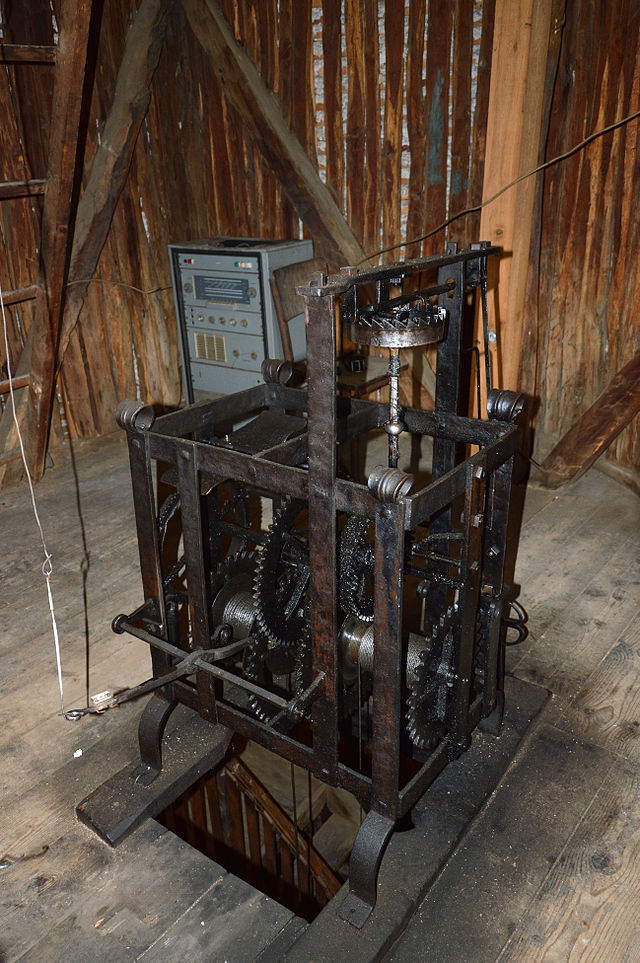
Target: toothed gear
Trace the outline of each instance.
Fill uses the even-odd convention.
[[[267,669],[265,662],[267,651],[267,641],[262,635],[254,635],[244,650],[243,657],[243,674],[250,681],[258,685],[264,685],[270,681],[270,674]],[[262,722],[268,723],[278,710],[271,704],[252,693],[248,693],[248,700],[249,707],[255,716]]]
[[[415,747],[420,750],[427,750],[435,747],[444,735],[450,680],[453,666],[454,620],[457,614],[457,606],[452,606],[434,627],[429,647],[422,651],[415,667],[407,701],[406,718],[408,735]]]
[[[255,618],[255,605],[252,592],[257,564],[257,553],[243,550],[227,558],[215,568],[211,582],[211,620],[213,628],[224,623],[232,625],[235,640],[248,636],[251,631]]]
[[[373,593],[365,594],[368,580],[373,586],[374,566],[374,548],[367,538],[374,521],[366,516],[351,515],[347,520],[342,531],[340,541],[340,605],[345,616],[352,615],[366,622],[374,621],[374,600]]]
[[[306,510],[306,502],[286,498],[275,513],[259,556],[254,583],[254,592],[257,625],[269,644],[269,649],[291,649],[299,645],[308,630],[308,619],[306,593],[310,573],[309,554],[306,531],[300,534],[295,531],[295,523]]]

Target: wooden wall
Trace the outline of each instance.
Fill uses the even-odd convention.
[[[437,227],[450,214],[481,201],[495,0],[314,0],[220,0],[226,16],[331,191],[366,253],[402,243]],[[166,243],[222,234],[296,238],[304,228],[226,97],[185,17],[179,0],[171,0],[164,50],[153,82],[151,103],[106,244],[80,318],[61,360],[61,384],[71,436],[90,436],[114,429],[113,415],[118,399],[137,395],[157,405],[176,406],[182,397]],[[523,385],[537,398],[538,454],[547,450],[640,345],[636,261],[637,127],[636,121],[549,170],[543,178],[532,265],[539,258],[539,274],[533,273],[524,310]],[[544,156],[551,157],[639,105],[638,2],[569,0],[551,47],[559,61],[548,73],[550,121]],[[43,176],[50,86],[45,66],[2,67],[20,97],[18,114],[9,82],[0,84],[1,163],[3,180]],[[104,125],[128,28],[138,4],[132,0],[104,2],[86,155],[89,162]],[[5,287],[34,282],[39,199],[1,204],[0,278]],[[51,42],[54,27],[46,0],[0,0],[4,37],[17,42]],[[479,215],[475,212],[428,239],[385,254],[384,259],[442,250],[446,236],[465,244],[478,237]],[[30,322],[30,306],[10,310],[9,338],[14,369]],[[616,442],[616,457],[629,466],[637,461],[640,439],[635,424]],[[17,115],[25,147],[19,148]]]
[[[595,400],[615,374],[640,348],[640,278],[637,266],[640,253],[640,222],[638,216],[640,189],[639,120],[634,120],[545,171],[540,228],[539,278],[531,294],[531,310],[526,320],[530,335],[523,354],[523,377],[528,391],[539,399],[535,453],[543,456]],[[588,135],[640,110],[640,4],[635,0],[614,0],[606,3],[589,0],[570,0],[567,5],[553,91],[545,160],[561,155]],[[616,440],[610,454],[626,467],[637,467],[640,453],[640,424],[637,418]]]

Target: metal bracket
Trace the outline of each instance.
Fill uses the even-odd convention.
[[[395,826],[395,820],[384,816],[374,811],[370,811],[361,825],[355,840],[350,861],[350,889],[339,910],[339,916],[360,930],[375,907],[378,872],[383,855]]]

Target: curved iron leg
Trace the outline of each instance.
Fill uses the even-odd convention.
[[[156,692],[148,702],[140,719],[138,731],[139,744],[142,764],[136,772],[136,781],[148,786],[158,776],[162,768],[162,740],[167,721],[177,704],[176,700],[168,700]]]
[[[359,929],[364,925],[375,905],[378,870],[385,850],[395,826],[395,820],[370,811],[363,822],[356,837],[350,860],[350,889],[339,910],[339,916]]]

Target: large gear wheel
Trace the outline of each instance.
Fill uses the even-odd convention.
[[[454,621],[457,611],[456,606],[452,606],[435,626],[428,647],[421,652],[413,670],[406,712],[407,731],[413,745],[419,750],[428,750],[434,747],[442,738],[445,732],[447,706],[453,663],[454,635]]]
[[[308,616],[306,595],[310,572],[309,553],[306,526],[307,503],[297,500],[285,499],[276,512],[259,556],[254,583],[254,592],[257,624],[261,632],[267,640],[270,650],[294,650],[308,633]],[[270,657],[276,659],[275,651]]]
[[[374,614],[373,580],[374,572],[374,546],[369,540],[372,530],[373,520],[367,516],[351,515],[343,527],[340,539],[340,605],[345,616],[354,616],[363,621],[373,622]]]

